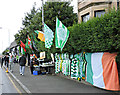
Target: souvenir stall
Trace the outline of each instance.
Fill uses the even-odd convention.
[[[38,62],[39,65],[33,65],[34,68],[33,75],[38,75],[38,74],[42,74],[43,75],[43,74],[51,74],[54,73],[54,61],[51,60],[45,59],[45,52],[42,52],[40,53],[40,58],[37,58]],[[52,57],[52,56],[51,57]],[[53,59],[53,58],[52,58]]]

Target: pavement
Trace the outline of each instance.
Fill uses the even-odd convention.
[[[15,63],[13,69],[12,67],[13,72],[9,72],[12,76],[20,85],[26,92],[27,93],[108,93],[106,94],[111,93],[113,94],[111,95],[115,94],[119,94],[119,92],[109,91],[95,87],[91,85],[90,84],[83,81],[77,81],[73,79],[72,79],[69,77],[67,77],[61,74],[55,75],[48,74],[46,75],[31,75],[30,70],[31,69],[27,66],[25,67],[25,71],[24,76],[20,75],[19,72],[19,64]]]

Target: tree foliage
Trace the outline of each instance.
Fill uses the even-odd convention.
[[[116,10],[112,10],[99,18],[100,17],[93,18],[86,22],[85,23],[83,22],[80,24],[76,24],[77,22],[77,14],[73,13],[73,7],[67,2],[46,2],[44,6],[44,16],[45,22],[55,33],[56,21],[56,17],[58,17],[66,27],[68,27],[69,32],[70,30],[70,35],[66,44],[64,48],[63,49],[62,53],[64,53],[66,52],[71,54],[72,53],[74,54],[82,51],[89,52],[120,52],[120,28],[120,10],[114,11]],[[23,26],[25,27],[21,28],[21,29],[18,34],[15,35],[15,38],[18,44],[21,39],[25,44],[26,40],[28,34],[33,42],[34,39],[36,47],[39,50],[34,52],[39,52],[46,51],[48,54],[52,52],[53,53],[57,52],[59,53],[61,52],[60,49],[56,49],[54,43],[50,49],[45,48],[45,43],[41,41],[37,38],[37,34],[33,31],[37,30],[41,30],[42,32],[42,13],[41,9],[35,9],[35,4],[29,14],[28,12],[27,14],[23,20]],[[31,50],[28,50],[28,53],[31,53]],[[33,36],[34,34],[35,36],[35,37]],[[55,39],[54,42],[55,44]]]
[[[70,43],[64,48],[64,51],[66,47],[67,48],[73,52],[70,53],[74,52],[72,51],[73,49],[75,53],[77,53],[81,51],[90,52],[116,52],[120,51],[120,34],[119,36],[120,32],[120,10],[116,11],[115,10],[111,10],[110,12],[105,14],[104,16],[93,18],[88,21],[84,23],[84,22],[80,24],[73,25],[72,27],[69,27],[70,32],[70,36],[68,42],[66,43]],[[69,49],[68,46],[68,45],[70,45]]]
[[[55,45],[54,43],[50,49],[46,49],[45,47],[45,43],[41,41],[37,38],[37,34],[33,31],[38,30],[42,31],[42,11],[40,7],[40,9],[36,9],[34,3],[34,5],[30,12],[26,14],[26,15],[22,22],[23,26],[19,32],[19,33],[15,35],[15,40],[16,40],[18,44],[20,44],[20,40],[24,41],[23,42],[23,43],[27,43],[26,42],[27,35],[29,35],[33,43],[33,39],[35,41],[36,47],[37,48],[39,52],[45,51],[48,52],[48,56],[50,52],[54,53],[56,52],[60,52],[60,49],[56,49],[55,46]],[[45,24],[47,24],[53,31],[54,32],[55,32],[56,22],[56,17],[57,17],[62,21],[64,25],[68,27],[68,26],[72,26],[73,24],[77,23],[77,14],[75,13],[73,13],[73,6],[70,6],[70,3],[66,2],[46,2],[44,5],[44,16]],[[30,50],[27,50],[27,53],[31,53]],[[32,36],[35,35],[35,37]],[[53,43],[55,41],[54,39]],[[38,52],[36,51],[35,51],[36,53]]]

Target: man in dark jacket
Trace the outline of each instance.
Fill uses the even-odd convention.
[[[24,75],[25,67],[26,62],[26,58],[25,58],[24,54],[20,57],[19,61],[20,67],[20,75]]]

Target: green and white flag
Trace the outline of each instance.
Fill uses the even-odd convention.
[[[21,46],[21,53],[24,54],[25,54],[25,52],[23,48]]]
[[[50,48],[53,43],[53,41],[54,35],[52,30],[45,24],[44,25],[44,30],[45,42],[45,46],[46,48]]]
[[[69,36],[69,31],[68,30],[57,17],[56,20],[56,27],[55,40],[56,48],[61,48],[61,52],[65,44],[66,43]]]

